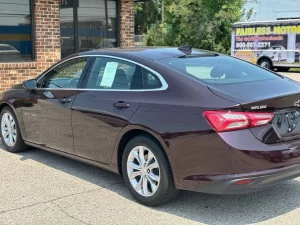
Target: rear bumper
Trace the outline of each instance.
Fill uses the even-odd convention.
[[[250,130],[244,130],[220,133],[221,134],[214,133],[208,134],[190,135],[184,138],[176,138],[168,145],[172,146],[172,151],[169,157],[173,173],[175,184],[177,189],[213,193],[246,193],[259,190],[280,182],[300,176],[300,139],[286,142],[269,145],[265,144],[260,141],[252,134]],[[234,182],[246,178],[257,178],[253,182],[248,185],[234,185]]]
[[[244,194],[259,191],[285,181],[293,179],[300,176],[300,165],[287,169],[285,168],[279,170],[280,172],[269,174],[267,171],[266,174],[261,174],[256,176],[252,174],[251,176],[246,176],[238,178],[225,181],[220,181],[215,183],[202,186],[193,191],[208,193],[217,194]],[[248,184],[234,184],[239,181],[247,180],[252,178],[252,182]]]

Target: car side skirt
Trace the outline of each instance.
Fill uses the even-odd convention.
[[[31,143],[33,142],[24,141],[27,145],[53,153],[69,158],[74,160],[88,164],[99,168],[107,170],[116,174],[119,174],[118,169],[118,167],[108,164],[106,164],[91,160],[74,155],[60,151],[43,146],[37,144]]]

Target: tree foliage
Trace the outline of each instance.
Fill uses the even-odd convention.
[[[135,3],[134,11],[135,15],[135,29],[136,33],[141,34],[146,33],[148,30],[148,26],[159,21],[160,21],[161,15],[161,0],[147,0],[149,1]]]
[[[151,27],[148,31],[148,35],[151,39],[151,45],[156,45],[156,42],[162,43],[160,36],[164,36],[163,44],[170,46],[178,46],[186,44],[190,44],[194,47],[226,53],[230,52],[232,26],[234,22],[240,21],[243,17],[245,13],[242,9],[243,8],[244,0],[164,0],[165,4],[165,24],[156,25]],[[158,8],[155,15],[158,20],[152,20],[153,24],[161,23],[160,9],[162,0],[156,0]],[[151,24],[151,19],[146,22]]]

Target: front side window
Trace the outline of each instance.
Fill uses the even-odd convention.
[[[0,2],[0,62],[16,62],[32,60],[33,56],[33,52],[31,36],[31,13],[30,0],[4,0]]]
[[[139,66],[129,62],[117,59],[102,57],[98,57],[95,61],[89,74],[86,86],[87,89],[111,89],[122,90],[139,89],[143,89],[142,68]]]
[[[78,88],[79,81],[82,75],[87,62],[87,57],[79,57],[81,58],[77,58],[70,60],[69,60],[57,66],[46,74],[44,77],[39,80],[38,84],[40,88],[56,88],[71,89]]]

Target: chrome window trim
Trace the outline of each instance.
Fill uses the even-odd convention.
[[[65,88],[36,88],[39,90],[70,90],[89,91],[122,91],[122,92],[126,91],[137,92],[156,91],[163,91],[168,89],[168,84],[160,74],[154,70],[144,65],[134,61],[125,58],[113,56],[105,55],[80,55],[70,58],[69,58],[59,63],[49,71],[48,71],[40,77],[37,81],[37,83],[46,76],[49,72],[57,67],[62,64],[73,59],[85,57],[100,57],[116,59],[121,60],[140,66],[145,69],[157,76],[162,84],[162,88],[148,89],[90,89],[78,88],[80,89],[74,88],[69,88],[71,89]]]

